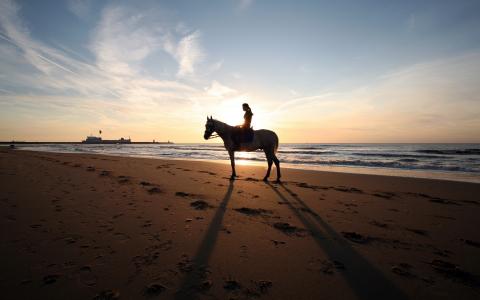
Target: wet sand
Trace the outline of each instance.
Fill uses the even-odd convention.
[[[163,160],[80,154],[61,154],[10,150],[3,148],[0,152],[0,255],[1,261],[0,288],[3,299],[349,299],[479,299],[480,290],[480,184],[422,179],[285,169],[282,184],[261,182],[266,168],[255,166],[237,166],[239,180],[229,182],[230,166],[223,164],[195,161]]]

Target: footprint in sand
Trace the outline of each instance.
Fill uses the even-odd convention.
[[[277,247],[279,245],[283,245],[287,243],[283,241],[281,241],[275,240],[271,240],[272,243]]]
[[[83,266],[79,271],[79,281],[83,284],[88,286],[92,286],[96,285],[97,281],[97,279],[96,275],[92,272],[92,268],[89,266]]]
[[[376,221],[377,220],[373,220],[370,222],[368,223],[370,224],[377,227],[383,228],[387,228],[389,227],[388,224]]]
[[[218,174],[213,172],[208,171],[204,171],[202,170],[197,172],[202,173],[208,174],[214,176]]]
[[[434,254],[445,258],[450,257],[451,253],[452,254],[454,253],[448,250],[437,249],[437,250],[432,253]]]
[[[428,234],[428,232],[424,230],[412,228],[405,228],[406,230],[416,234],[418,235],[427,236]]]
[[[111,172],[107,170],[102,170],[99,175],[100,176],[104,177],[112,175],[111,174]]]
[[[400,263],[400,264],[392,266],[391,270],[392,270],[393,273],[404,277],[411,278],[416,277],[415,275],[411,273],[412,266],[406,263]]]
[[[120,214],[117,214],[111,217],[114,219],[116,219],[124,215],[123,213],[118,213]]]
[[[345,267],[343,263],[339,261],[335,260],[323,260],[321,263],[320,271],[325,274],[332,275],[336,272],[334,271],[340,271],[345,270]]]
[[[462,269],[458,266],[450,262],[444,261],[438,259],[434,259],[430,264],[435,271],[454,281],[460,282],[466,285],[474,287],[479,287],[480,283],[478,279],[472,274]]]
[[[307,231],[305,229],[296,227],[297,226],[290,225],[289,223],[283,222],[277,222],[273,224],[273,226],[274,228],[281,231],[282,232],[287,235],[294,235],[302,237],[306,235]]]
[[[58,274],[52,274],[44,276],[42,280],[44,285],[47,285],[55,283],[60,277],[60,275]]]
[[[472,240],[466,239],[461,239],[459,240],[463,242],[467,245],[472,246],[478,248],[480,248],[480,243]]]
[[[363,193],[363,191],[359,189],[351,187],[342,186],[338,186],[333,188],[335,191],[351,193]]]
[[[122,184],[129,183],[130,181],[130,177],[128,176],[121,175],[117,177],[118,179],[118,183]]]
[[[379,193],[374,193],[373,196],[380,198],[387,199],[391,199],[394,195],[395,197],[395,194],[386,192],[377,192]]]
[[[187,273],[193,271],[193,264],[192,262],[187,255],[183,254],[181,258],[181,261],[177,263],[177,266],[180,271],[184,273]]]
[[[199,284],[195,286],[195,289],[200,292],[204,292],[210,289],[213,285],[213,281],[209,279],[205,279]]]
[[[455,201],[437,197],[432,196],[422,193],[406,193],[409,195],[427,199],[431,202],[436,203],[450,205],[454,205],[461,206],[461,204]]]
[[[192,202],[191,201],[190,206],[197,210],[204,210],[208,208],[212,208],[214,206],[212,206],[205,201],[201,200],[197,200],[197,201]]]
[[[255,208],[242,207],[240,208],[233,209],[236,211],[243,214],[251,216],[267,215],[272,213],[272,211],[267,210],[259,208],[253,209]]]
[[[175,195],[181,197],[187,197],[192,196],[192,194],[184,192],[179,191],[181,192],[176,192]]]
[[[149,284],[144,290],[144,295],[148,297],[158,296],[159,295],[166,290],[166,287],[160,284],[156,283],[151,283],[153,284]]]
[[[118,291],[110,290],[104,290],[100,292],[92,299],[97,300],[115,300],[120,299],[120,294]]]
[[[150,227],[152,226],[152,222],[151,220],[147,220],[140,226],[144,228]]]
[[[223,288],[226,290],[231,292],[232,291],[236,291],[241,289],[242,287],[240,283],[234,280],[228,280],[224,282]]]
[[[162,192],[163,191],[159,188],[157,187],[153,187],[147,190],[149,194],[157,194]]]
[[[248,298],[254,298],[261,297],[261,295],[268,293],[269,289],[273,286],[273,282],[266,280],[260,280],[256,281],[252,280],[253,287],[243,287],[241,283],[235,280],[226,280],[224,283],[223,288],[228,292],[236,293],[241,291]]]
[[[342,232],[342,235],[347,239],[353,242],[361,244],[365,244],[370,242],[371,240],[371,238],[355,232]]]
[[[126,234],[120,232],[116,232],[115,234],[114,232],[114,235],[119,241],[124,242],[130,239],[130,237]]]

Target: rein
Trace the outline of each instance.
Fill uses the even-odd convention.
[[[220,137],[218,134],[213,135],[213,134],[207,139],[212,139]]]

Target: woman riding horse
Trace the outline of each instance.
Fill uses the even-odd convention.
[[[244,121],[243,125],[241,125],[242,128],[249,129],[251,126],[251,122],[253,114],[251,110],[251,109],[247,103],[243,103],[242,107],[245,112],[244,117]]]
[[[247,103],[243,103],[242,106],[244,112],[245,110],[244,118],[244,122],[242,125],[236,126],[237,129],[233,138],[234,142],[235,148],[239,149],[242,142],[249,139],[247,136],[249,132],[253,133],[253,130],[251,130],[251,122],[253,114],[251,110],[251,109]]]
[[[281,177],[280,168],[280,163],[276,155],[279,143],[278,137],[274,131],[262,129],[253,131],[250,127],[251,121],[253,114],[248,104],[245,103],[242,105],[245,112],[244,119],[244,124],[240,126],[232,126],[207,116],[207,121],[205,125],[204,139],[207,140],[215,137],[219,137],[223,140],[225,148],[228,152],[230,159],[232,169],[232,173],[230,179],[233,180],[237,177],[235,170],[235,159],[234,155],[235,151],[254,151],[258,149],[263,150],[266,156],[268,165],[267,172],[263,180],[267,181],[271,171],[272,164],[275,163],[277,174],[277,180],[279,183]],[[246,131],[251,131],[251,138],[247,141],[244,140],[240,142],[240,140]],[[218,136],[211,136],[215,131]]]

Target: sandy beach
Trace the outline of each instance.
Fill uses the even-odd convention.
[[[266,167],[237,166],[238,180],[230,182],[230,165],[210,162],[135,158],[82,154],[61,154],[11,150],[4,148],[0,150],[0,188],[1,256],[0,286],[3,299],[292,299],[478,299],[480,295],[480,184],[423,179],[284,169],[282,184],[261,182]]]

